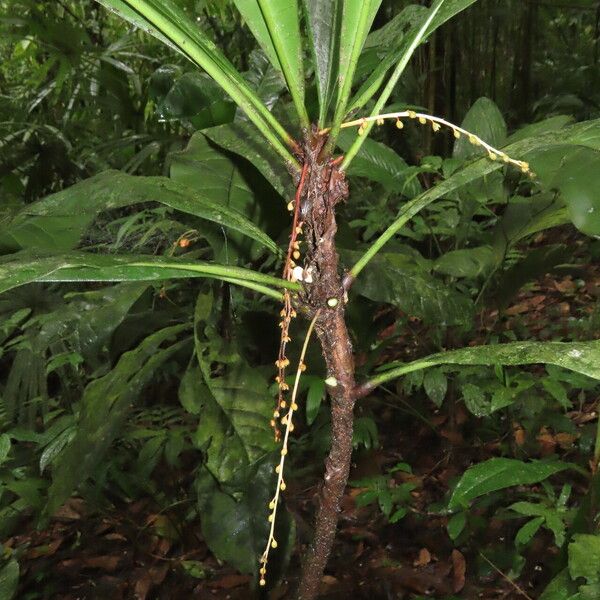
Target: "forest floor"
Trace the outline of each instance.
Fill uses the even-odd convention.
[[[467,539],[456,546],[447,534],[448,516],[427,511],[447,494],[449,484],[471,464],[497,456],[500,445],[509,443],[516,451],[526,446],[528,457],[556,454],[584,465],[586,460],[574,446],[577,436],[543,427],[534,436],[515,422],[506,427],[503,437],[482,439],[473,419],[459,401],[449,411],[428,410],[429,417],[420,420],[397,404],[377,407],[380,447],[357,454],[350,479],[355,481],[387,474],[392,485],[411,484],[408,514],[397,523],[391,525],[375,503],[362,507],[356,500],[364,489],[349,486],[344,497],[338,535],[321,590],[323,597],[330,600],[353,598],[378,599],[450,598],[483,599],[536,598],[554,573],[559,553],[548,532],[540,532],[525,552],[526,565],[515,582],[506,563],[514,553],[514,536],[523,521],[497,518],[488,512],[470,514],[469,521],[476,544]],[[22,530],[4,545],[26,549],[20,561],[23,582],[18,598],[99,599],[245,599],[251,596],[252,580],[217,562],[203,541],[199,526],[180,525],[189,507],[178,504],[161,511],[152,497],[130,502],[116,501],[110,511],[91,511],[81,498],[73,498],[59,511],[45,530],[37,531],[32,523],[23,523]],[[480,316],[479,343],[485,340],[490,332],[526,327],[533,338],[560,337],[569,318],[579,319],[600,296],[600,268],[589,266],[583,278],[546,276],[522,292],[501,316],[491,310]],[[289,598],[295,585],[304,538],[309,538],[310,515],[314,513],[318,473],[313,473],[308,481],[301,478],[290,482],[286,495],[289,508],[297,518],[300,542],[288,572],[291,578],[280,583],[271,593],[271,599]],[[568,416],[578,429],[596,420],[597,398],[584,397]],[[581,497],[585,491],[586,479],[575,479],[573,497]],[[413,472],[391,469],[398,463],[409,463]],[[405,359],[400,346],[396,358]]]

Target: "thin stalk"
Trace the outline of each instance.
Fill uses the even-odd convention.
[[[400,77],[403,73],[411,57],[425,35],[431,23],[445,0],[438,0],[438,3],[431,10],[429,16],[423,25],[417,33],[409,47],[396,66],[388,82],[372,110],[371,117],[379,114],[388,101]],[[359,136],[346,154],[340,168],[341,171],[346,171],[352,161],[362,146],[373,125],[369,120],[363,137]],[[335,135],[337,138],[337,131]]]
[[[245,280],[241,280],[233,278],[221,277],[220,279],[225,282],[226,282],[243,287],[272,298],[280,302],[283,298],[283,294],[280,292],[266,286],[256,283]]]
[[[436,133],[443,126],[451,129],[457,139],[464,135],[472,145],[483,147],[487,152],[488,158],[492,161],[498,161],[515,166],[531,177],[536,177],[527,162],[513,159],[504,152],[491,146],[479,137],[466,130],[439,117],[409,110],[399,112],[380,114],[351,121],[343,124],[343,128],[359,126],[359,140],[364,137],[366,128],[374,123],[382,123],[387,119],[395,119],[399,128],[403,128],[402,118],[414,119],[423,124],[430,123]],[[414,216],[442,195],[440,184],[403,205],[397,218],[369,248],[349,272],[346,281],[350,283],[355,279],[368,263],[395,234]]]
[[[255,284],[261,284],[265,286],[272,286],[276,288],[283,288],[299,292],[301,288],[299,283],[284,280],[280,278],[268,275],[247,269],[231,266],[205,264],[185,263],[179,264],[168,264],[166,268],[195,272],[205,274],[210,277],[222,279],[227,279],[239,285],[244,285],[249,282]],[[156,268],[157,264],[150,262],[137,261],[128,264],[128,266],[135,267],[147,267]],[[280,293],[277,298],[281,298]]]
[[[301,374],[305,369],[304,361],[308,347],[314,328],[316,322],[320,314],[320,310],[318,310],[311,321],[305,337],[300,356],[297,369],[288,412],[283,418],[282,422],[286,427],[280,454],[280,460],[275,470],[277,474],[277,484],[275,494],[269,505],[270,515],[269,513],[270,530],[265,549],[260,561],[261,565],[260,571],[260,586],[266,585],[266,575],[270,549],[278,547],[274,536],[277,512],[280,496],[280,492],[285,490],[285,485],[283,477],[285,462],[285,458],[288,453],[288,442],[290,433],[293,429],[293,417],[294,413],[298,408],[296,401]]]

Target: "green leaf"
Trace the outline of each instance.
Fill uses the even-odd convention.
[[[580,595],[576,593],[576,587],[569,576],[568,569],[564,569],[551,581],[540,596],[539,600],[583,600]]]
[[[515,459],[499,458],[493,458],[469,468],[462,476],[455,488],[448,505],[450,510],[455,510],[467,507],[472,500],[491,492],[519,485],[530,485],[542,481],[559,472],[572,467],[571,464],[558,461],[551,462],[539,461],[531,461],[527,463]]]
[[[0,293],[28,283],[37,282],[84,282],[95,281],[99,282],[128,281],[162,281],[167,279],[190,278],[214,278],[235,283],[279,299],[281,295],[268,286],[298,288],[298,284],[291,284],[279,278],[269,276],[247,269],[210,263],[192,262],[174,258],[147,256],[117,256],[75,252],[63,256],[43,255],[21,252],[0,259]]]
[[[550,188],[560,190],[562,200],[567,205],[569,215],[573,223],[579,230],[588,235],[595,236],[600,235],[600,200],[597,192],[600,187],[600,151],[594,148],[580,147],[558,146],[541,153],[531,160],[541,180]]]
[[[220,187],[209,195],[204,189],[199,191],[165,177],[137,177],[118,171],[108,171],[92,177],[62,191],[25,207],[0,234],[0,247],[17,248],[39,248],[56,251],[72,249],[78,244],[82,235],[100,212],[148,202],[157,202],[176,210],[202,218],[241,233],[257,241],[275,253],[279,252],[277,245],[262,230],[236,210],[226,205],[218,196],[219,191],[225,195],[228,191],[226,179],[220,182]]]
[[[297,0],[234,0],[237,7],[273,65],[280,70],[283,74],[295,105],[298,116],[303,127],[308,127],[309,121],[304,102],[304,75],[302,55],[302,42],[299,23],[299,12]]]
[[[172,180],[188,187],[214,203],[228,208],[245,217],[248,221],[252,220],[257,230],[261,231],[261,235],[268,237],[263,232],[273,211],[271,201],[277,198],[275,194],[255,193],[238,165],[230,156],[214,145],[201,133],[196,133],[191,138],[186,149],[172,154],[170,175]],[[245,242],[249,241],[242,236],[234,234],[228,237],[232,243],[228,244],[226,257],[219,253],[218,258],[232,263],[232,249],[234,259],[236,250],[246,249],[242,255],[246,257],[249,250],[253,251],[251,255],[253,259],[259,258],[262,248],[257,243],[247,248]]]
[[[515,544],[518,546],[524,546],[528,544],[540,528],[544,521],[544,517],[536,517],[525,524],[519,529],[515,537]]]
[[[596,584],[600,582],[600,536],[587,534],[575,534],[572,541],[568,547],[568,554],[569,558],[568,567],[571,578],[575,580],[581,577],[585,579],[588,584]]]
[[[428,18],[429,14],[425,7],[410,5],[397,15],[382,28],[370,34],[366,44],[368,51],[361,56],[361,63],[368,65],[367,54],[375,57],[374,66],[368,70],[369,76],[352,99],[350,111],[363,107],[378,90],[386,79],[387,72],[396,64],[403,60],[407,62],[410,56],[406,56],[410,49],[412,43]],[[427,27],[417,45],[425,43],[433,32],[457,14],[472,5],[476,0],[443,0],[441,6]],[[361,65],[359,62],[359,69],[362,73]]]
[[[326,388],[325,383],[322,377],[306,376],[304,377],[305,381],[310,377],[306,405],[306,416],[307,424],[310,425],[314,422],[318,414],[321,404],[325,397]]]
[[[256,49],[250,53],[249,62],[249,70],[243,74],[245,78],[265,105],[271,110],[281,95],[285,87],[285,82],[280,71],[273,67],[265,53],[261,49]],[[246,118],[243,112],[236,116],[239,118]]]
[[[304,0],[306,14],[311,43],[311,49],[315,67],[317,87],[319,99],[319,127],[324,127],[328,111],[336,85],[336,78],[339,66],[336,60],[339,54],[339,46],[340,41],[339,30],[341,20],[342,0]]]
[[[451,540],[455,541],[462,532],[466,524],[467,516],[467,512],[461,511],[451,516],[448,521],[447,528],[448,534]]]
[[[380,114],[393,92],[410,59],[425,35],[428,28],[439,11],[445,0],[437,0],[430,9],[425,20],[419,28],[414,31],[406,48],[402,50],[397,63],[387,83],[372,109],[369,116],[372,118]],[[363,136],[358,136],[353,145],[346,154],[340,166],[340,171],[345,171],[351,163],[373,127],[375,121],[369,121],[363,125]],[[368,91],[367,98],[371,97],[379,86],[379,82],[376,87]],[[334,140],[337,135],[336,123],[334,123],[334,127],[331,135]]]
[[[534,364],[538,363],[556,365],[588,376],[600,381],[600,339],[595,341],[566,343],[560,342],[519,342],[495,345],[470,347],[436,354],[387,370],[380,375],[373,378],[366,384],[368,388],[372,388],[392,380],[400,376],[434,366],[454,364],[459,365],[486,365],[490,366],[501,365],[512,366]]]
[[[276,151],[287,161],[294,164],[295,159],[281,141],[289,145],[294,144],[289,135],[256,95],[248,84],[218,48],[189,18],[181,8],[171,0],[97,0],[105,7],[169,45],[206,71],[246,113],[250,119],[268,140]]]
[[[168,121],[183,120],[189,121],[197,129],[215,126],[232,121],[235,114],[235,106],[225,95],[222,89],[206,74],[195,72],[184,73],[174,84],[165,97],[160,100],[156,110],[162,120]]]
[[[438,408],[442,406],[447,391],[448,383],[447,378],[441,369],[430,369],[425,374],[423,384],[426,394]]]
[[[496,262],[493,248],[490,246],[480,246],[480,247],[450,251],[445,253],[434,262],[434,271],[443,274],[458,278],[474,278],[485,276],[494,266]]]
[[[256,573],[259,565],[259,558],[264,548],[269,530],[269,524],[266,517],[266,509],[272,497],[272,492],[275,481],[273,477],[273,462],[269,459],[265,459],[254,465],[248,473],[248,478],[235,495],[222,491],[217,482],[206,470],[202,470],[195,483],[203,536],[215,556],[220,560],[225,561],[243,573]],[[278,552],[274,554],[274,562],[269,564],[271,576],[276,576],[275,563],[280,552],[288,553],[293,543],[294,532],[287,512],[280,507],[277,520],[276,537],[278,544]]]
[[[507,128],[502,114],[496,104],[491,100],[484,96],[476,101],[468,112],[462,123],[462,127],[468,131],[478,136],[492,146],[498,148],[504,146],[507,138]],[[487,154],[484,149],[473,146],[464,136],[455,141],[453,157],[458,158],[467,159],[484,154]]]
[[[180,388],[180,396],[188,405],[194,397],[199,405],[201,418],[193,439],[194,445],[204,451],[205,461],[196,483],[203,533],[211,549],[219,559],[226,560],[243,572],[255,573],[257,569],[258,558],[267,537],[269,524],[265,517],[265,510],[272,496],[276,444],[269,423],[272,416],[273,400],[269,392],[269,384],[257,369],[250,367],[238,353],[217,334],[212,297],[208,295],[198,295],[195,312],[195,338],[197,365],[188,370]],[[284,550],[291,537],[278,533],[278,541]],[[289,529],[289,523],[283,511],[281,524]]]
[[[146,385],[155,375],[158,368],[189,342],[176,340],[190,326],[186,325],[175,325],[161,330],[151,335],[141,342],[138,347],[122,355],[115,367],[106,375],[92,381],[83,392],[81,414],[77,424],[74,437],[53,462],[52,481],[48,495],[48,502],[45,513],[49,518],[78,486],[91,476],[120,430],[131,406]]]
[[[407,255],[398,253],[385,253],[373,260],[360,279],[355,282],[353,290],[357,293],[376,302],[385,302],[396,306],[409,316],[414,316],[422,319],[426,322],[440,326],[464,325],[471,322],[473,314],[473,305],[471,299],[447,286],[441,281],[432,276],[420,265]],[[347,251],[342,254],[344,259],[351,260],[359,253]]]
[[[381,0],[344,0],[343,5],[340,32],[339,57],[339,66],[337,72],[338,93],[335,106],[332,136],[334,141],[339,131],[339,127],[346,113],[354,76],[360,54],[371,26],[381,3]]]
[[[541,518],[546,527],[552,531],[554,535],[556,546],[561,547],[565,541],[565,525],[557,509],[540,504],[522,501],[513,504],[509,508],[522,515]]]
[[[0,600],[12,600],[15,596],[18,586],[20,568],[18,562],[12,557],[7,563],[0,567]]]
[[[217,145],[244,158],[257,168],[265,178],[282,197],[287,205],[294,192],[292,181],[288,174],[288,166],[281,159],[265,142],[248,123],[241,121],[236,122],[204,130],[202,133]]]
[[[347,175],[363,177],[381,184],[388,190],[401,193],[409,197],[413,197],[422,191],[419,181],[414,175],[414,168],[410,167],[399,155],[386,145],[368,138],[363,144],[360,150],[347,171]],[[356,131],[347,129],[341,131],[337,141],[338,147],[347,152],[352,146],[358,135]]]
[[[10,437],[5,433],[0,435],[0,465],[4,463],[10,451],[11,445]]]
[[[492,161],[486,158],[481,158],[461,169],[442,182],[410,201],[404,204],[397,218],[370,247],[356,264],[352,267],[350,274],[355,278],[365,266],[380,250],[410,219],[437,199],[447,196],[456,190],[504,166],[498,161]],[[512,157],[522,158],[535,152],[553,145],[578,145],[596,149],[600,148],[600,119],[574,125],[559,131],[553,131],[535,138],[528,138],[507,146],[503,150]]]
[[[478,417],[484,417],[488,416],[493,412],[490,404],[487,400],[483,390],[479,387],[470,383],[465,383],[461,389],[463,399],[468,410],[474,415]]]

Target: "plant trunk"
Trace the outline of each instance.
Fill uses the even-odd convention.
[[[339,259],[335,245],[336,224],[335,217],[335,205],[348,197],[348,191],[344,176],[330,157],[320,158],[324,139],[313,135],[306,143],[305,160],[309,166],[309,172],[306,193],[301,205],[301,215],[307,248],[305,266],[311,273],[314,282],[308,285],[300,303],[311,317],[320,310],[316,326],[328,372],[328,390],[331,401],[331,449],[325,464],[325,476],[321,487],[313,542],[304,561],[301,579],[297,596],[299,600],[311,600],[317,596],[320,582],[334,542],[341,500],[348,480],[352,450],[353,411],[355,400],[354,363],[351,343],[344,316],[346,295],[339,267]]]

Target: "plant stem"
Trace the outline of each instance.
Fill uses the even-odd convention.
[[[334,542],[341,500],[349,477],[352,449],[353,409],[355,400],[354,363],[350,338],[344,316],[344,289],[338,267],[339,259],[335,245],[335,236],[337,229],[335,218],[335,205],[347,196],[348,190],[343,176],[331,158],[319,159],[324,139],[318,136],[307,141],[305,155],[310,170],[306,193],[302,208],[307,249],[306,266],[319,276],[307,288],[301,303],[310,316],[321,310],[315,328],[320,341],[328,372],[328,390],[331,400],[331,423],[332,431],[330,452],[325,464],[325,475],[320,491],[314,538],[304,563],[297,596],[298,600],[312,600],[318,595],[318,588]]]
[[[347,328],[342,314],[337,312],[332,315],[325,315],[319,320],[318,333],[330,376],[335,377],[337,384],[334,388],[328,387],[331,398],[331,449],[325,464],[325,474],[319,498],[319,507],[316,519],[314,539],[303,566],[302,576],[298,592],[298,600],[311,600],[317,596],[318,588],[334,542],[342,497],[349,477],[352,449],[354,392],[354,367],[350,341]]]

